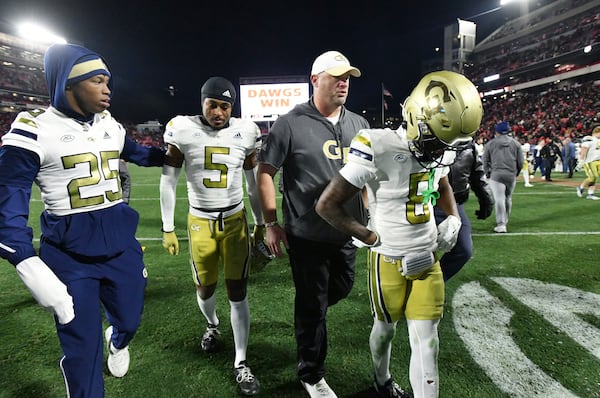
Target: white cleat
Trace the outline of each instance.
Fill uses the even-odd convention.
[[[586,197],[586,199],[595,200],[600,200],[600,197],[590,194],[589,193]]]
[[[110,373],[115,377],[119,378],[125,376],[128,371],[130,363],[130,355],[128,350],[128,346],[121,349],[115,348],[111,341],[111,337],[113,332],[112,326],[109,326],[105,331],[105,337],[107,344],[108,357],[107,362],[107,366]]]
[[[324,378],[323,378],[314,384],[310,384],[303,381],[301,383],[311,398],[337,398],[337,396],[331,388],[329,387]]]
[[[506,233],[507,231],[506,226],[502,225],[499,225],[493,228],[494,232],[499,233]]]

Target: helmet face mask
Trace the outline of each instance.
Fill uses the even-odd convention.
[[[446,71],[438,71],[425,75],[411,93],[403,105],[403,115],[411,152],[422,163],[441,162],[441,158],[445,150],[459,151],[463,149],[466,144],[471,141],[481,122],[483,111],[481,100],[478,92],[474,85],[464,76],[454,72]]]

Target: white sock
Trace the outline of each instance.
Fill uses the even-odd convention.
[[[216,314],[216,296],[214,293],[209,299],[202,299],[198,290],[196,290],[197,296],[197,301],[200,309],[205,318],[206,318],[207,322],[213,325],[218,326],[219,322],[218,318]]]
[[[522,174],[523,174],[524,181],[525,185],[528,185],[529,183],[529,174],[528,170],[524,170]]]
[[[391,324],[375,319],[372,328],[370,335],[369,342],[375,376],[377,383],[381,385],[385,383],[391,376],[389,369],[391,354],[392,341],[395,334],[396,326],[396,322]]]
[[[250,314],[248,301],[247,297],[241,301],[235,302],[230,300],[231,314],[230,312],[232,330],[233,332],[235,348],[235,352],[234,367],[238,367],[240,363],[246,360],[246,355],[249,337],[250,319]]]
[[[593,195],[595,191],[595,187],[593,188],[589,187],[587,191],[588,195]]]
[[[437,329],[439,320],[407,320],[411,350],[410,367],[409,373],[414,395],[416,397],[437,398],[439,395],[439,378],[438,363],[439,341]]]

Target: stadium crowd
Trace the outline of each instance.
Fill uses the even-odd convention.
[[[486,141],[494,137],[494,126],[500,121],[507,121],[511,123],[515,137],[519,139],[523,138],[531,144],[535,144],[541,137],[553,139],[563,139],[567,137],[576,140],[591,133],[592,125],[600,121],[600,85],[592,80],[558,87],[547,87],[542,90],[532,90],[514,95],[507,98],[499,97],[486,98],[484,102],[484,118],[478,136]]]

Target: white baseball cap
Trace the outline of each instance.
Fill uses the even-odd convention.
[[[337,51],[327,51],[317,57],[312,66],[311,75],[316,75],[323,72],[326,72],[331,75],[337,77],[341,76],[347,73],[354,77],[361,77],[361,72],[358,68],[351,66],[349,60],[344,55]]]

